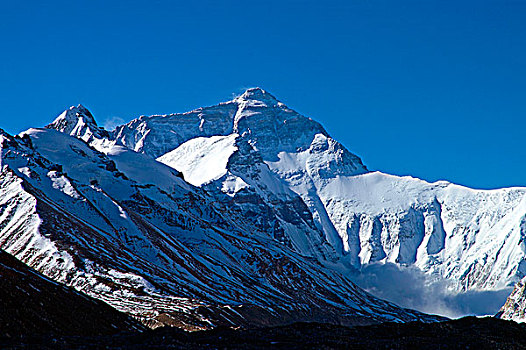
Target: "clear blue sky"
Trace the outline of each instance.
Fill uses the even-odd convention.
[[[330,134],[362,158],[369,168],[402,175],[409,174],[429,180],[445,179],[478,188],[489,188],[526,184],[526,1],[394,1],[390,0],[320,1],[117,1],[24,1],[2,2],[0,9],[0,126],[9,132],[16,133],[31,126],[44,126],[69,105],[81,103],[91,109],[101,125],[116,117],[126,121],[142,114],[180,112],[226,100],[250,86],[261,86],[296,110],[321,122]]]

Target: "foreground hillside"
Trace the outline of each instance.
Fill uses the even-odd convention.
[[[70,335],[81,335],[88,336],[119,333],[124,331],[143,330],[143,326],[128,316],[115,310],[103,302],[96,300],[63,285],[46,278],[0,249],[0,337],[7,339],[20,336],[50,334],[55,336]]]
[[[299,323],[285,326],[244,330],[240,329],[217,328],[213,330],[189,333],[173,328],[162,328],[141,333],[131,333],[110,337],[63,337],[55,339],[52,346],[41,345],[50,343],[50,338],[29,336],[17,339],[17,342],[0,339],[0,345],[7,349],[12,347],[32,349],[35,345],[42,349],[83,349],[94,348],[117,349],[156,349],[160,348],[183,349],[395,349],[526,349],[526,326],[512,321],[506,321],[493,318],[481,318],[468,317],[458,320],[435,323],[424,323],[414,322],[402,324],[390,323],[368,326],[347,327],[315,323]]]

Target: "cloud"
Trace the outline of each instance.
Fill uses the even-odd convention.
[[[124,119],[123,119],[119,117],[115,116],[106,119],[103,121],[103,125],[104,129],[111,131],[115,129],[116,127],[125,123]]]
[[[393,302],[403,307],[414,309],[425,313],[436,314],[452,318],[456,318],[468,315],[493,315],[497,313],[513,289],[512,287],[491,291],[478,291],[456,292],[452,291],[450,282],[443,280],[438,280],[424,273],[416,267],[401,267],[387,262],[386,264],[373,264],[363,267],[361,271],[353,277],[356,284],[377,297]]]

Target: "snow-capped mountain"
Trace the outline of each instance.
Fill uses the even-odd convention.
[[[328,243],[324,245],[322,232],[318,230],[307,207],[298,196],[283,186],[283,196],[269,194],[264,198],[252,191],[233,200],[226,194],[218,200],[219,194],[195,187],[184,181],[180,173],[149,156],[129,149],[111,139],[111,135],[98,127],[89,113],[81,105],[68,110],[46,129],[31,129],[17,136],[1,132],[0,219],[0,247],[53,280],[64,283],[136,317],[151,326],[169,324],[190,329],[208,328],[217,325],[272,325],[298,321],[317,321],[348,324],[359,324],[390,320],[404,321],[437,319],[378,299],[356,287],[343,270],[338,272],[337,255]],[[246,165],[257,170],[266,165],[261,161]],[[257,154],[247,153],[241,156],[259,159]],[[333,268],[319,262],[333,261]],[[311,252],[311,256],[301,255],[302,251]]]
[[[113,147],[125,147],[153,158],[181,172],[187,182],[202,188],[215,197],[218,202],[227,203],[246,221],[301,255],[314,258],[328,269],[350,275],[365,266],[375,263],[417,267],[433,280],[445,280],[454,293],[469,291],[507,290],[525,276],[524,222],[526,215],[526,188],[475,190],[445,182],[430,183],[411,177],[400,177],[367,170],[360,159],[331,137],[320,124],[297,113],[260,88],[253,88],[231,101],[181,114],[143,116],[117,128],[107,137],[88,139],[80,128],[49,126],[86,140],[100,151],[110,154]]]
[[[475,190],[445,182],[428,183],[415,178],[394,176],[367,170],[362,161],[329,135],[319,123],[296,112],[262,89],[255,88],[228,102],[181,114],[142,116],[109,132],[97,126],[94,117],[83,106],[71,107],[44,129],[31,129],[15,137],[3,133],[1,195],[3,208],[0,246],[45,274],[134,315],[151,325],[166,323],[195,329],[220,324],[275,324],[298,320],[350,323],[390,320],[433,319],[376,299],[353,284],[368,267],[398,266],[403,271],[421,271],[430,282],[445,281],[451,293],[506,292],[524,276],[526,189]],[[411,289],[411,282],[399,287]]]

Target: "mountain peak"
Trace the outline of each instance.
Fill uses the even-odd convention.
[[[75,107],[76,106],[72,106],[68,109],[71,110],[75,110],[84,114],[91,116],[93,118],[92,114],[90,112],[86,107],[81,104],[79,104]]]
[[[100,129],[90,111],[80,103],[76,106],[71,106],[63,112],[50,124],[44,127],[48,129],[54,129],[61,132],[84,139],[84,141],[91,139],[92,135],[99,136],[105,131]]]
[[[259,101],[264,103],[268,105],[274,105],[280,102],[273,96],[273,95],[263,89],[259,87],[254,87],[246,90],[243,94],[239,96],[236,100],[247,101]]]
[[[73,127],[78,124],[81,119],[84,124],[90,124],[94,126],[98,126],[97,125],[93,116],[89,110],[81,104],[76,105],[78,106],[72,106],[67,109],[63,112],[50,124],[45,127],[57,129],[57,127],[65,128],[62,130],[58,130],[63,132],[69,127]]]

